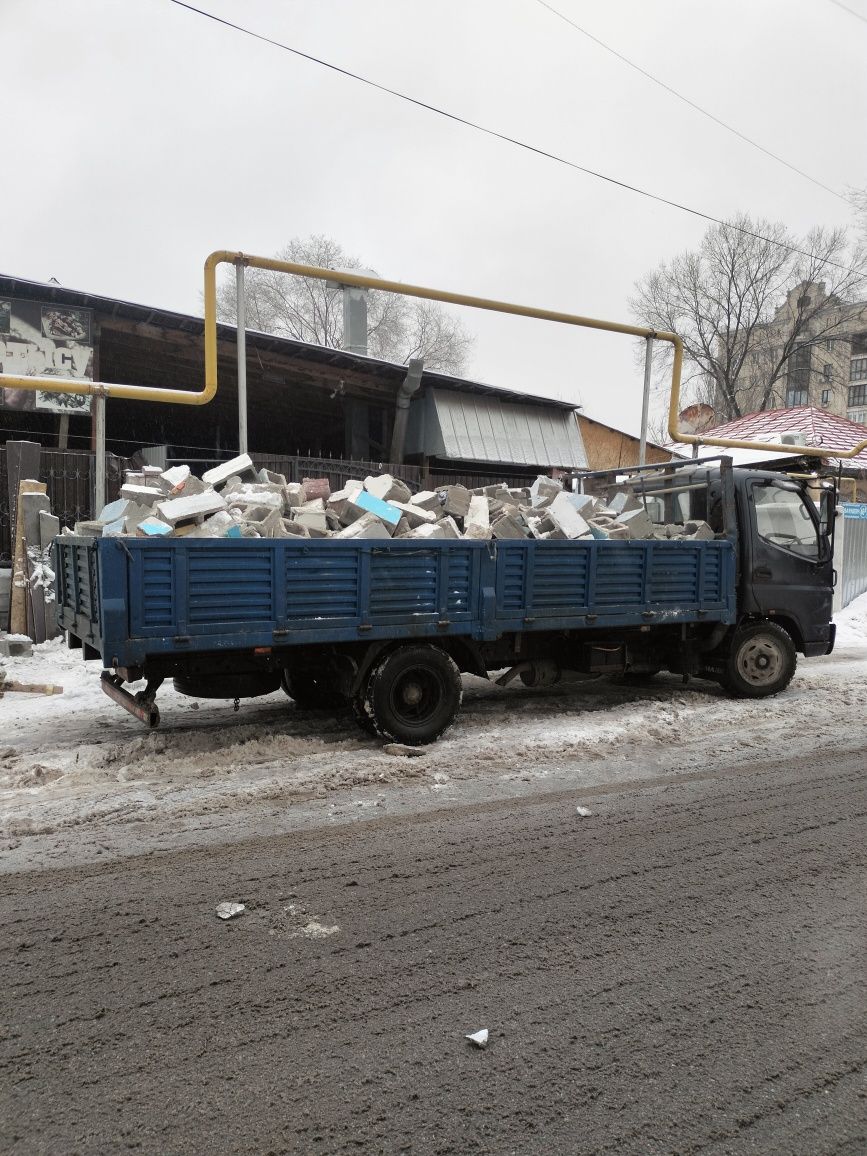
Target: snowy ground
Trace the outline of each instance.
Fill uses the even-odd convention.
[[[65,694],[49,698],[8,693],[0,703],[0,870],[64,863],[265,834],[327,819],[365,819],[408,809],[452,805],[544,789],[587,788],[624,780],[699,773],[724,762],[745,764],[779,753],[867,745],[867,722],[861,709],[867,669],[867,594],[839,615],[837,649],[831,657],[802,661],[787,693],[758,703],[729,700],[714,684],[662,676],[646,689],[625,688],[605,679],[567,682],[543,690],[501,689],[478,678],[465,677],[464,705],[457,723],[444,739],[416,758],[393,757],[357,729],[350,717],[299,711],[282,693],[244,702],[236,715],[230,703],[191,700],[164,686],[158,694],[163,725],[151,733],[101,693],[98,663],[86,663],[57,640],[37,648],[32,658],[3,660],[8,677],[22,681],[61,683]]]

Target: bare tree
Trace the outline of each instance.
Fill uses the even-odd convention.
[[[634,312],[647,327],[675,331],[684,342],[686,396],[715,406],[719,420],[728,420],[780,404],[786,383],[809,380],[811,348],[830,338],[846,336],[855,316],[867,316],[864,306],[855,303],[865,284],[867,261],[862,247],[849,250],[846,230],[815,228],[802,239],[793,238],[783,225],[742,215],[707,230],[698,250],[685,252],[640,279],[631,305]],[[670,358],[670,347],[664,346],[659,355]]]
[[[460,376],[464,371],[474,341],[456,318],[436,302],[371,291],[368,300],[368,348],[371,356],[406,364],[411,357],[424,357],[425,367]],[[293,276],[274,271],[248,268],[245,275],[247,321],[249,328],[337,349],[343,345],[343,310],[341,289],[329,287],[325,281]],[[293,239],[275,255],[285,261],[345,271],[359,271],[367,269],[359,259],[346,253],[338,242],[322,234]],[[216,289],[219,319],[233,324],[236,320],[235,276],[231,272]]]

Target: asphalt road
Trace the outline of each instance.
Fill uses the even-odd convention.
[[[224,847],[0,878],[0,990],[2,998],[0,1149],[5,1153],[597,1153],[864,1153],[867,1149],[867,769],[861,754],[822,764],[815,756],[762,767],[564,794],[321,829]],[[245,901],[248,913],[228,924],[216,920],[213,908],[224,898]],[[476,1050],[463,1036],[487,1026],[489,1048]],[[592,809],[589,819],[576,816],[576,801]]]

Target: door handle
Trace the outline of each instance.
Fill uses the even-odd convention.
[[[753,570],[753,579],[772,579],[772,573],[770,569],[766,567],[758,567]]]

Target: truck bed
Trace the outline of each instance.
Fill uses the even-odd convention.
[[[735,559],[731,541],[467,541],[288,539],[97,539],[66,535],[55,540],[58,624],[102,657],[105,666],[139,666],[147,656],[395,638],[429,638],[460,634],[478,641],[493,640],[506,633],[693,622],[735,621]]]

